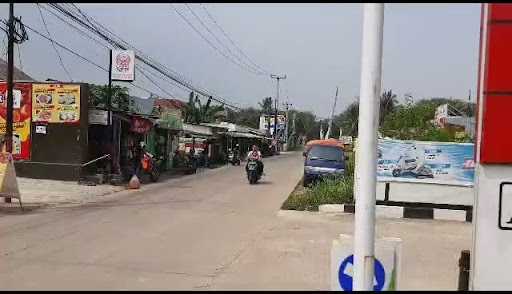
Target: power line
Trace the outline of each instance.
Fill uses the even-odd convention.
[[[207,7],[200,3],[200,5],[206,13],[210,19],[223,34],[237,50],[237,51],[249,61],[255,67],[266,74],[270,74],[271,73],[267,71],[256,63],[251,60],[244,52],[233,40],[216,20],[213,16],[208,10]]]
[[[136,57],[138,59],[153,69],[157,71],[168,78],[184,86],[189,89],[198,93],[204,96],[209,96],[213,98],[211,99],[222,103],[227,106],[238,109],[238,107],[228,104],[218,98],[214,97],[206,91],[197,87],[193,86],[190,82],[184,81],[178,77],[172,75],[167,71],[173,71],[155,61],[154,61],[149,57],[145,56],[142,52],[137,52]],[[100,31],[95,25],[91,23],[87,24],[82,20],[83,16],[78,16],[67,10],[63,7],[58,4],[53,3],[48,4],[57,11],[63,14],[75,22],[86,28],[99,36],[103,39],[111,44],[115,47],[120,48],[124,50],[128,47],[135,48],[123,40],[118,41],[114,40],[110,37],[104,32]],[[121,41],[124,45],[120,43]]]
[[[260,71],[249,64],[246,63],[242,60],[241,60],[239,56],[233,53],[230,48],[223,43],[216,35],[202,20],[186,2],[185,4],[187,8],[199,22],[213,37],[222,47],[228,51],[228,53],[235,57],[239,62],[239,64],[243,64],[246,68],[243,69],[247,70],[247,68],[250,72],[258,75],[262,75],[266,73]]]
[[[52,41],[51,43],[57,55],[61,66],[70,80],[71,81],[73,81],[71,75],[64,64],[64,63],[60,54],[54,43],[50,32],[48,28],[45,20],[41,10],[39,4],[36,4],[37,7],[43,24],[48,36]]]
[[[49,38],[40,32],[34,29],[26,24],[24,24],[24,26],[41,37],[51,42],[53,41],[57,46],[78,57],[101,70],[108,73],[108,69],[101,66],[87,58],[72,50],[56,41]],[[146,92],[151,94],[154,92],[142,87],[137,85],[133,83],[128,84]],[[6,23],[4,20],[0,20],[1,22],[5,24]]]
[[[112,48],[102,43],[103,42],[95,38],[94,38],[84,31],[67,21],[54,12],[43,7],[43,9],[47,10],[49,12],[60,20],[73,28],[81,34],[91,40],[95,42],[101,46],[109,50]],[[163,92],[168,95],[172,97],[177,97],[177,95],[165,90],[160,86],[153,80],[147,76],[147,73],[143,72],[143,68],[139,66],[136,66],[138,71],[145,77],[153,84]],[[179,84],[172,84],[182,87],[184,87]],[[159,77],[155,75],[157,78],[162,79],[162,77]],[[147,71],[152,74],[154,74],[150,71]]]
[[[227,55],[215,45],[207,38],[178,10],[175,6],[171,4],[171,5],[176,12],[193,30],[206,42],[217,52],[223,56],[225,58],[242,69],[246,70],[244,67],[234,60]],[[251,71],[251,73],[256,73],[253,71]]]
[[[136,66],[136,69],[147,79],[152,83],[159,89],[163,92],[168,95],[172,98],[175,98],[175,95],[170,93],[164,89],[160,86],[153,80],[138,66]]]

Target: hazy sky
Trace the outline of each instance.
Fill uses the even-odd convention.
[[[252,60],[268,71],[287,75],[287,79],[281,82],[281,101],[288,100],[295,108],[314,111],[318,116],[326,117],[330,113],[336,86],[342,87],[341,96],[336,111],[341,112],[359,93],[361,36],[362,28],[362,4],[216,4],[203,4],[233,40]],[[480,17],[480,4],[386,4],[384,32],[383,89],[393,89],[402,101],[405,93],[411,93],[415,99],[434,96],[454,97],[467,99],[469,90],[475,93],[477,71]],[[255,75],[237,67],[211,48],[176,12],[170,4],[77,4],[81,9],[147,54],[197,84],[243,106],[254,105],[264,97],[275,96],[275,81],[266,75]],[[35,78],[43,80],[49,78],[68,80],[50,43],[28,30],[30,40],[20,45],[23,70]],[[54,39],[96,62],[108,67],[108,51],[84,37],[42,8],[49,29]],[[109,75],[59,48],[64,62],[75,81],[107,83]],[[15,4],[15,15],[20,15],[26,24],[46,34],[36,4]],[[226,45],[231,45],[209,19],[198,3],[189,5]],[[206,36],[215,41],[183,4],[173,4]],[[155,80],[164,88],[176,94],[182,99],[187,99],[187,93],[163,80]],[[138,73],[136,83],[158,94],[163,93]],[[8,18],[8,4],[0,4],[0,18]],[[147,92],[135,89],[130,93],[143,97],[150,96]],[[5,59],[5,42],[1,51]],[[19,65],[17,52],[15,65]]]

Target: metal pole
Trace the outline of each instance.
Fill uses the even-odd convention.
[[[13,50],[14,42],[14,4],[10,2],[9,7],[8,36],[8,60],[7,83],[7,109],[6,132],[6,136],[5,140],[6,144],[6,152],[12,153],[13,122],[13,89],[14,85],[13,80],[14,58]]]
[[[275,107],[274,124],[274,139],[277,139],[277,126],[278,110],[279,92],[279,82],[280,78],[278,76],[277,79],[276,77],[277,81],[276,93],[277,91],[275,102]]]
[[[377,130],[379,119],[379,96],[381,89],[382,49],[383,38],[384,4],[380,3],[369,4],[365,2],[364,9],[360,95],[358,136],[356,165],[355,208],[354,264],[353,289],[359,291],[364,290],[368,291],[373,290],[374,274],[374,255],[376,184],[377,138]]]
[[[281,79],[286,79],[286,75],[280,76],[272,74],[271,73],[271,78],[275,78],[277,81],[277,92],[275,101],[275,105],[274,128],[274,134],[273,138],[276,139],[277,139],[277,120],[278,114],[279,96],[279,83]]]
[[[111,174],[117,172],[117,166],[116,145],[117,139],[115,127],[112,117],[112,112],[111,114],[112,108],[112,50],[109,50],[109,66],[108,89],[108,94],[106,103],[107,113],[107,123],[109,127],[110,125],[112,138],[111,141],[112,146],[111,153],[112,151],[111,162]]]
[[[14,65],[14,56],[13,52],[14,42],[14,4],[10,2],[9,7],[8,34],[8,59],[7,82],[7,116],[6,120],[5,147],[7,153],[12,153],[13,133],[13,89],[14,85],[13,81]],[[11,203],[11,198],[6,196],[5,201],[7,203]]]

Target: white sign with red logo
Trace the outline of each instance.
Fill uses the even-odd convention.
[[[133,51],[129,50],[112,50],[111,71],[111,79],[117,81],[133,81],[135,78],[135,55]]]

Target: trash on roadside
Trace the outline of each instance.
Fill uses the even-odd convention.
[[[139,189],[140,187],[140,182],[137,176],[135,175],[133,175],[130,180],[128,184],[128,188],[131,189]]]

